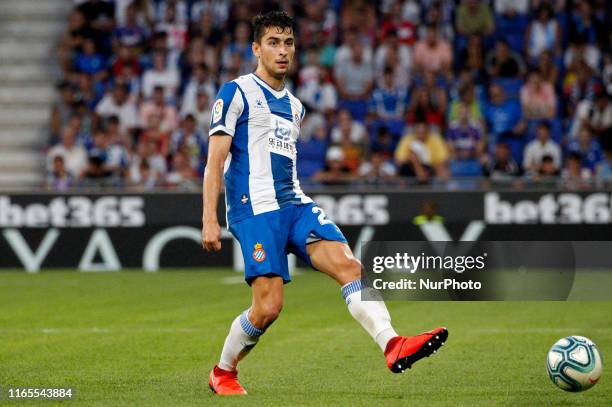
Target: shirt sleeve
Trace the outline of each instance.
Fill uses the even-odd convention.
[[[212,108],[209,136],[213,135],[220,132],[232,136],[234,135],[237,121],[244,109],[244,104],[241,91],[235,82],[227,82],[220,89]]]

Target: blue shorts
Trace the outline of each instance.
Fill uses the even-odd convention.
[[[245,280],[250,285],[255,278],[261,276],[281,276],[285,284],[291,281],[288,269],[287,254],[293,253],[312,266],[306,248],[306,244],[321,240],[337,241],[347,243],[346,239],[335,223],[326,218],[322,210],[313,203],[301,205],[291,205],[278,210],[264,213],[244,219],[230,225],[229,230],[240,243],[245,265]]]

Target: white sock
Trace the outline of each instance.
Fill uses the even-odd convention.
[[[255,327],[248,319],[250,308],[234,319],[231,325],[229,333],[225,341],[218,366],[223,370],[234,371],[239,361],[248,354],[248,353],[255,345],[264,331]]]
[[[385,304],[382,300],[372,300],[381,297],[374,289],[367,287],[363,287],[361,280],[355,280],[342,287],[342,294],[347,304],[350,313],[362,326],[370,335],[384,352],[387,344],[389,340],[397,335],[391,324],[391,318]],[[362,300],[362,293],[366,294],[367,300]]]

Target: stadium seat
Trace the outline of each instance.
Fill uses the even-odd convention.
[[[462,177],[477,177],[482,175],[482,169],[480,163],[476,160],[452,160],[450,163],[450,171],[453,176]]]

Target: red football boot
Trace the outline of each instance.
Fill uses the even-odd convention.
[[[209,386],[217,395],[245,395],[248,394],[238,381],[237,376],[238,371],[227,371],[215,366],[210,374],[209,381]]]
[[[389,341],[386,347],[385,354],[387,365],[392,372],[396,373],[400,373],[409,368],[417,361],[434,353],[444,344],[448,336],[448,329],[441,327],[428,332],[415,336],[396,336]]]

